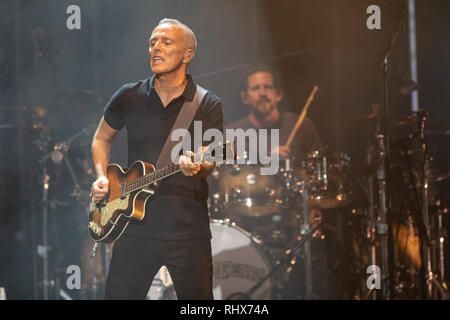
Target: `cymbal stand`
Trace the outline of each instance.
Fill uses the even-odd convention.
[[[447,232],[444,227],[443,224],[443,214],[447,213],[443,210],[443,209],[439,207],[437,213],[437,221],[439,245],[438,253],[439,257],[439,265],[440,277],[441,281],[443,284],[444,288],[448,291],[448,289],[447,285],[445,281],[446,280],[445,275],[445,257],[444,253],[445,243],[447,236]]]
[[[437,270],[439,273],[439,283],[436,278],[437,277],[432,277],[438,290],[441,295],[441,298],[445,300],[449,299],[449,292],[445,277],[445,260],[444,251],[447,234],[442,222],[443,215],[443,211],[440,207],[437,212],[437,235],[438,247],[436,248],[438,257],[439,261],[437,266]]]
[[[422,251],[422,262],[424,265],[424,274],[426,281],[426,297],[429,299],[438,299],[438,290],[443,299],[448,299],[448,295],[444,287],[437,278],[434,271],[436,270],[436,241],[436,237],[433,237],[432,223],[429,210],[429,189],[431,182],[431,160],[428,151],[424,130],[426,118],[426,113],[420,110],[417,114],[420,138],[420,150],[422,171],[421,178],[421,185],[422,207],[421,205],[423,222],[425,229],[425,244]],[[445,279],[439,279],[442,281]],[[440,251],[438,247],[438,252]]]
[[[370,251],[370,265],[377,266],[376,251],[376,227],[377,223],[375,213],[374,190],[374,175],[371,169],[368,179],[368,226],[368,235]],[[371,142],[370,144],[369,142],[367,158],[367,163],[369,167],[372,167],[374,147]],[[376,291],[372,290],[368,295],[372,295],[372,299],[376,301]]]
[[[306,287],[305,294],[305,298],[309,300],[313,298],[312,268],[311,242],[311,233],[309,221],[308,222],[309,216],[309,184],[304,181],[302,184],[303,204],[303,223],[300,227],[300,234],[301,238],[306,237],[304,244],[304,250],[305,272],[305,283]]]
[[[378,148],[379,166],[377,170],[378,191],[379,197],[379,211],[377,229],[377,234],[380,240],[381,258],[381,272],[382,294],[382,298],[384,299],[388,298],[389,278],[389,268],[388,245],[388,230],[387,217],[388,213],[387,200],[386,171],[385,173],[386,164],[385,162],[386,158],[385,143],[385,138],[383,134],[377,134],[376,138],[377,140]]]
[[[42,182],[43,192],[42,196],[43,206],[42,218],[43,216],[42,225],[42,244],[37,247],[38,253],[43,259],[43,277],[42,281],[43,295],[42,297],[44,301],[49,299],[49,287],[51,283],[49,280],[49,252],[47,227],[48,225],[48,210],[49,206],[48,197],[48,192],[50,180],[50,176],[47,172],[47,168],[45,166],[43,169]]]
[[[414,194],[416,204],[416,208],[413,210],[417,213],[412,216],[414,223],[418,229],[420,242],[419,241],[420,252],[424,251],[425,240],[428,239],[426,233],[425,229],[424,222],[421,216],[422,212],[422,208],[418,186],[415,176],[413,172],[412,165],[408,155],[408,149],[407,142],[416,135],[411,135],[405,140],[401,141],[401,146],[404,154],[408,169],[410,183]],[[422,298],[426,298],[427,295],[426,290],[426,276],[424,263],[421,263],[420,270],[420,274],[425,275],[420,277],[420,281]],[[412,219],[410,215],[409,220]]]
[[[381,247],[382,279],[382,299],[393,299],[395,294],[394,289],[394,282],[389,277],[394,274],[394,248],[392,227],[391,188],[391,140],[389,114],[389,94],[388,78],[390,57],[394,46],[401,32],[406,30],[407,12],[404,5],[401,14],[398,18],[396,30],[392,35],[387,45],[380,62],[379,67],[382,73],[383,123],[383,134],[377,134],[377,141],[379,142],[380,154],[380,158],[383,168],[381,166],[377,173],[377,177],[379,182],[380,210],[380,221],[378,225],[378,233],[380,236]]]
[[[282,172],[281,179],[281,181],[280,181],[283,186],[282,193],[282,200],[286,208],[290,206],[293,194],[292,190],[294,186],[293,181],[293,174],[289,157],[288,159],[285,159],[284,166],[280,168],[280,172]]]

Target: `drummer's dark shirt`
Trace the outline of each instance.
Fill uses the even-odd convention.
[[[191,76],[187,75],[188,82],[182,95],[174,99],[164,108],[162,103],[154,87],[154,76],[134,83],[125,84],[114,93],[104,110],[104,119],[113,128],[120,131],[124,126],[127,130],[128,150],[122,152],[128,152],[128,165],[131,166],[135,161],[139,160],[155,164],[185,100],[192,101],[196,88]],[[188,177],[179,172],[161,181],[156,193],[146,204],[144,221],[134,221],[129,224],[124,234],[152,239],[168,240],[202,238],[210,238],[209,216],[207,208],[208,186],[206,179],[198,177]],[[202,120],[202,131],[212,128],[223,129],[223,117],[221,100],[209,90],[202,100],[193,121]],[[194,123],[192,123],[189,130],[193,142]],[[202,145],[208,145],[211,141],[204,141]]]
[[[324,149],[317,131],[313,123],[310,118],[306,117],[305,118],[292,141],[291,148],[291,157],[299,159],[313,151],[318,151],[323,154]],[[279,129],[279,145],[284,145],[287,141],[292,130],[297,122],[298,116],[297,114],[290,112],[284,112],[280,114],[278,122],[269,127],[261,128],[262,129],[268,129],[268,141],[270,141],[270,129]],[[246,130],[250,128],[254,128],[254,126],[250,121],[248,115],[238,120],[225,126],[226,129],[236,129],[240,128]]]

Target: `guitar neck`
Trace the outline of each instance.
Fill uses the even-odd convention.
[[[170,165],[140,177],[131,181],[125,181],[121,186],[121,195],[125,195],[135,191],[146,187],[151,184],[174,174],[181,171],[180,165],[176,164],[170,164]],[[228,143],[225,145],[220,145],[216,147],[198,153],[193,156],[194,163],[199,163],[206,159],[206,160],[210,162],[214,162],[218,161],[217,158],[222,160],[225,153],[226,147],[230,144]]]
[[[172,164],[170,165],[140,177],[131,181],[126,181],[123,186],[123,191],[125,195],[145,187],[153,183],[172,175],[180,171],[181,171],[180,165],[176,164]]]

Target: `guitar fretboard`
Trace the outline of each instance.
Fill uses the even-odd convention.
[[[165,167],[135,179],[131,181],[126,181],[121,185],[122,189],[122,194],[125,195],[145,187],[151,184],[176,173],[181,171],[180,165],[176,164],[172,164]],[[223,146],[218,147],[214,148],[198,153],[194,155],[194,163],[200,162],[207,156],[211,157],[211,154],[215,152],[217,148],[223,148]]]
[[[123,186],[125,195],[127,194],[145,187],[157,181],[176,173],[181,171],[179,164],[173,164],[151,173],[140,177],[131,181],[125,182]]]

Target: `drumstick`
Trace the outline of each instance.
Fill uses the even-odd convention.
[[[308,99],[297,121],[295,126],[292,131],[289,137],[285,146],[289,147],[293,140],[296,133],[300,127],[305,117],[310,104],[314,98],[314,96],[317,90],[318,90],[318,86],[316,84]]]

